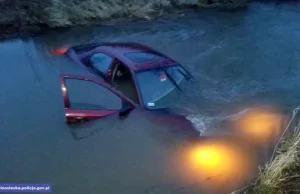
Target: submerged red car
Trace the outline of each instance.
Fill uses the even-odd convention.
[[[95,43],[86,45],[74,46],[67,49],[64,55],[70,58],[77,64],[82,66],[98,78],[90,78],[85,76],[69,75],[61,75],[63,93],[67,119],[68,123],[74,120],[82,120],[107,116],[116,112],[120,112],[121,116],[125,115],[137,106],[150,110],[159,110],[167,108],[175,104],[177,99],[179,98],[188,82],[193,79],[192,75],[181,65],[177,62],[169,57],[147,46],[136,43]],[[82,95],[75,92],[84,92],[75,89],[81,85],[94,93],[89,94],[84,100],[76,99]],[[98,104],[88,103],[89,100]]]

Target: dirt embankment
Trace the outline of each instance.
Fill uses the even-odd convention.
[[[118,19],[144,19],[149,20],[167,13],[173,13],[181,10],[188,9],[214,8],[215,7],[222,8],[231,11],[247,7],[249,0],[29,0],[0,0],[1,15],[0,20],[0,35],[31,30],[37,31],[54,28],[63,27],[67,27],[79,25],[85,25],[93,23],[100,23]]]

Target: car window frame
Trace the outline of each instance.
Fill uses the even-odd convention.
[[[129,67],[127,63],[132,63],[130,60],[122,55],[123,57],[114,56],[114,55],[104,49],[98,47],[94,49],[85,53],[78,55],[78,59],[79,63],[85,67],[88,71],[97,76],[99,76],[104,79],[104,81],[112,87],[111,85],[111,81],[113,70],[114,69],[116,60],[118,60],[124,64],[129,70],[131,72],[134,83],[138,94],[139,102],[139,106],[143,107],[144,109],[144,102],[141,96],[141,91],[138,83],[137,82],[136,75],[136,71],[130,67]],[[108,73],[103,77],[103,76],[98,74],[90,68],[83,62],[85,58],[86,59],[89,60],[92,55],[100,52],[110,56],[114,58],[114,59],[110,66]],[[71,55],[75,54],[73,53],[69,54]]]
[[[111,77],[112,69],[113,65],[116,58],[115,56],[101,48],[98,47],[94,49],[85,53],[80,54],[78,55],[79,61],[80,64],[84,66],[87,70],[95,75],[99,76],[104,79],[104,80],[108,82],[110,75]],[[111,57],[113,59],[106,74],[104,74],[98,75],[100,74],[92,69],[93,68],[88,67],[90,66],[83,61],[90,61],[91,56],[97,53],[102,53],[106,55]]]
[[[91,53],[90,53],[88,57],[87,58],[89,65],[88,64],[89,69],[90,69],[97,74],[101,74],[99,75],[105,79],[107,78],[109,73],[110,73],[111,69],[112,66],[116,58],[117,57],[112,56],[112,55],[102,51],[96,51]],[[107,73],[104,73],[95,68],[91,66],[91,58],[96,54],[103,54],[111,58],[112,60],[108,67],[107,71],[105,72]]]
[[[83,109],[71,108],[70,105],[69,96],[68,96],[66,84],[65,79],[73,79],[87,81],[93,82],[105,88],[120,98],[120,99],[125,101],[125,102],[130,104],[130,105],[135,107],[136,105],[135,103],[125,96],[120,92],[111,87],[110,85],[100,79],[92,77],[86,76],[77,75],[69,74],[61,74],[61,87],[63,92],[65,107],[66,109],[83,110],[109,110],[118,111],[115,109]]]
[[[121,93],[117,91],[108,84],[105,81],[95,77],[84,76],[80,75],[68,74],[61,74],[60,77],[60,81],[63,100],[65,112],[65,120],[67,124],[75,124],[86,121],[94,119],[100,119],[104,117],[111,116],[116,114],[120,111],[116,110],[98,109],[91,110],[93,109],[81,109],[71,108],[69,98],[67,94],[67,90],[66,86],[65,79],[71,78],[75,79],[88,81],[92,81],[106,88],[111,92],[118,96],[123,100],[122,104],[123,106],[127,104],[128,105],[134,109],[138,106],[135,103]]]
[[[109,88],[107,88],[101,84],[98,83],[92,80],[85,80],[73,78],[66,78],[64,84],[65,82],[65,86],[67,89],[66,94],[69,100],[70,108],[70,109],[77,110],[93,110],[91,111],[96,110],[100,110],[115,111],[119,111],[121,110],[123,105],[122,104],[125,102],[122,102],[126,99],[124,99],[120,96],[119,96],[111,91]],[[121,107],[119,109],[103,108],[81,108],[71,107],[71,101],[69,93],[68,94],[67,81],[68,79],[73,80],[71,79],[78,80],[94,83],[92,84],[96,84],[101,86],[106,90],[119,98],[121,101]]]
[[[144,103],[142,98],[141,95],[141,91],[139,87],[138,86],[137,80],[136,77],[136,72],[130,68],[127,64],[126,66],[126,62],[117,57],[116,56],[114,62],[113,62],[110,70],[111,70],[109,75],[107,76],[107,80],[105,80],[107,83],[111,85],[113,80],[112,81],[113,76],[112,78],[112,74],[114,71],[116,67],[117,69],[117,61],[121,62],[126,68],[128,68],[129,71],[132,77],[138,97],[139,101],[139,106],[144,107]],[[111,87],[113,87],[112,85]]]

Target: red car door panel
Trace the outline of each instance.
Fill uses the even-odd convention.
[[[116,91],[108,85],[103,81],[99,79],[84,77],[86,76],[69,75],[63,74],[65,75],[61,75],[61,86],[64,102],[65,114],[67,123],[71,123],[90,120],[91,119],[99,118],[109,116],[113,114],[118,113],[125,105],[135,107],[134,103],[120,93]]]

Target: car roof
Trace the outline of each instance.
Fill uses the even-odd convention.
[[[101,51],[111,55],[117,58],[123,62],[127,67],[134,71],[139,71],[149,69],[159,68],[162,66],[167,66],[175,64],[176,62],[167,56],[161,53],[160,52],[149,47],[148,46],[137,43],[131,42],[118,42],[114,43],[110,42],[111,43],[95,43],[84,45],[74,46],[70,48],[78,55],[96,51],[102,52]],[[160,56],[160,59],[152,61],[140,62],[135,62],[124,55],[131,53],[140,53],[138,52],[143,52],[150,53],[155,55]]]

